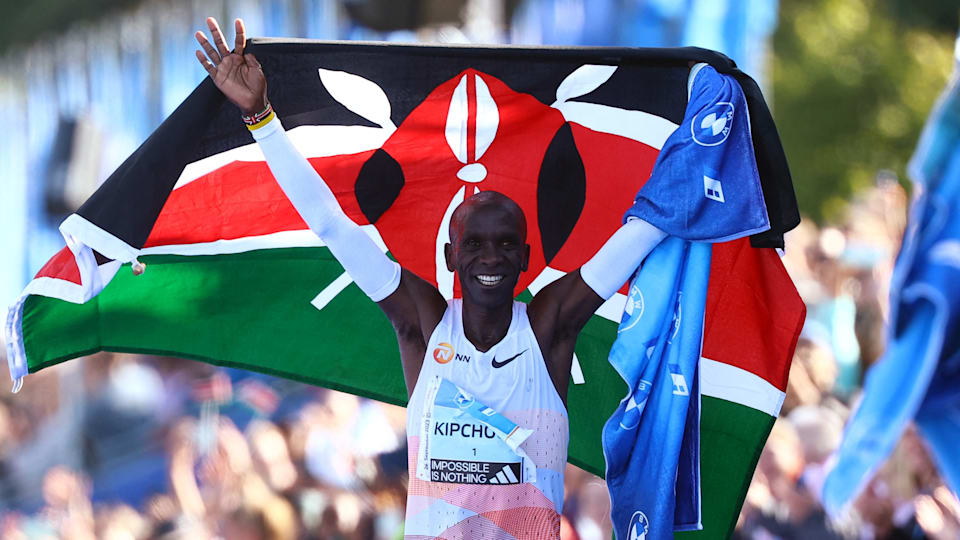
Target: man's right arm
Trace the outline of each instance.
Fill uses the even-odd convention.
[[[296,148],[285,132],[279,119],[274,115],[261,123],[250,127],[254,138],[258,143],[278,184],[306,224],[325,244],[364,293],[375,302],[380,302],[392,294],[398,288],[401,278],[401,271],[399,265],[387,257],[380,249],[342,210],[333,193],[311,165]]]
[[[362,229],[344,214],[332,192],[306,159],[293,145],[267,102],[266,81],[259,63],[253,55],[244,53],[245,33],[241,20],[235,22],[236,37],[234,51],[229,51],[219,27],[213,18],[208,18],[207,23],[215,43],[210,43],[201,31],[195,35],[203,51],[197,51],[197,58],[216,85],[228,99],[243,111],[252,133],[262,149],[272,173],[285,194],[308,226],[320,237],[357,285],[382,308],[396,329],[409,391],[415,383],[429,336],[442,316],[447,304],[435,287],[401,268],[387,257]]]
[[[284,131],[279,119],[273,118],[250,130],[263,152],[270,170],[287,197],[312,231],[321,238],[334,256],[365,294],[380,306],[395,328],[404,364],[404,374],[410,391],[415,383],[429,336],[440,319],[446,307],[446,302],[434,286],[401,267],[386,256],[367,234],[342,211],[334,195],[317,172],[295,147]]]

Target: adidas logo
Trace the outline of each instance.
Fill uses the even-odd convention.
[[[497,474],[489,478],[488,483],[491,484],[518,484],[520,481],[510,465],[512,464],[505,464]]]

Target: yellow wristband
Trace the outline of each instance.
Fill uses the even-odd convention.
[[[274,111],[271,109],[267,115],[254,123],[246,123],[247,128],[252,131],[262,128],[272,120],[274,119],[275,115]]]
[[[242,119],[249,129],[253,130],[263,126],[271,120],[274,116],[272,105],[268,101],[263,111],[252,115],[242,115]]]

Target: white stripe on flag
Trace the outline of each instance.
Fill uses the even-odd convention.
[[[321,310],[353,281],[348,274],[344,272],[319,293],[310,303],[319,310]]]
[[[141,255],[177,255],[192,256],[232,254],[264,249],[274,249],[298,247],[325,247],[324,242],[308,229],[292,231],[284,231],[263,235],[201,243],[154,246],[140,250]],[[596,314],[615,323],[619,323],[627,297],[620,293],[616,293],[597,309]],[[530,294],[535,295],[546,286],[567,274],[547,266],[528,287]],[[384,252],[388,251],[384,241],[374,225],[364,225],[360,227]],[[582,380],[582,373],[578,375],[572,371],[576,379]],[[576,357],[573,369],[576,369]]]
[[[632,139],[657,149],[661,149],[669,137],[679,126],[670,121],[656,115],[636,110],[630,110],[598,104],[581,102],[568,101],[551,105],[562,113],[566,121],[578,123],[592,130],[621,136]]]
[[[627,297],[620,293],[616,293],[608,299],[596,310],[596,314],[613,322],[618,323],[620,322]],[[534,296],[545,287],[554,281],[566,275],[566,273],[548,266],[532,281],[528,287],[529,292]]]
[[[528,287],[529,292],[534,296],[545,287],[554,281],[564,276],[564,272],[555,269],[547,266],[541,272],[530,284]]]
[[[139,252],[144,255],[156,255],[160,254],[177,255],[214,255],[239,253],[263,249],[271,249],[297,247],[321,247],[325,246],[324,242],[309,229],[292,231],[284,231],[263,235],[201,243],[155,246],[143,249]],[[360,228],[386,253],[386,246],[375,226],[371,225],[364,225]]]
[[[301,154],[308,158],[314,158],[354,154],[380,148],[395,130],[390,128],[359,126],[318,126],[306,125],[287,130],[288,136]],[[201,159],[186,166],[179,177],[174,189],[182,187],[197,179],[235,161],[248,162],[265,162],[264,155],[256,143],[250,143]]]
[[[584,384],[585,380],[579,360],[576,354],[574,352],[573,356],[571,368],[571,373],[572,381],[575,385]]]
[[[321,247],[325,245],[311,230],[285,231],[263,235],[200,243],[155,246],[142,249],[141,254],[146,255],[179,255],[192,256],[232,254],[264,249],[271,249],[295,247]]]
[[[619,324],[621,320],[626,302],[627,296],[618,292],[608,299],[597,309],[596,314],[613,322]]]
[[[700,370],[700,381],[702,395],[713,397],[750,407],[777,418],[786,394],[762,378],[744,369],[703,357],[701,357]]]

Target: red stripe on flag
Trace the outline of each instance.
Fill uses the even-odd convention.
[[[703,352],[704,357],[738,367],[760,376],[781,391],[785,391],[792,356],[804,321],[806,308],[774,249],[752,249],[748,237],[738,240],[714,245],[706,307]]]
[[[73,254],[67,247],[64,247],[53,256],[48,261],[39,271],[34,278],[47,277],[69,281],[78,285],[82,284],[80,271]]]
[[[164,206],[148,238],[145,247],[179,244],[200,243],[262,235],[307,228],[300,216],[283,193],[265,162],[232,162],[173,191]],[[367,223],[353,194],[356,179],[363,164],[374,152],[369,151],[351,155],[315,158],[310,161],[335,193],[344,212],[360,225]]]
[[[477,108],[476,83],[477,73],[473,70],[468,70],[466,76],[467,103],[468,107],[467,116],[467,164],[472,163],[476,161],[476,146]]]

